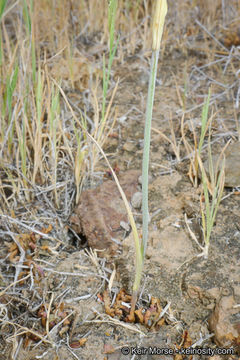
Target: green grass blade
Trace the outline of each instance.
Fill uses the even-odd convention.
[[[0,3],[0,22],[1,20],[3,15],[7,2],[7,0],[1,0]]]
[[[210,100],[211,95],[211,91],[209,88],[208,96],[206,102],[205,102],[202,110],[201,123],[201,131],[199,143],[198,149],[200,155],[202,147],[204,140],[204,139],[207,129],[208,115]]]
[[[28,36],[32,35],[31,34],[32,27],[30,14],[28,8],[28,6],[26,0],[23,0],[23,17],[25,24]]]

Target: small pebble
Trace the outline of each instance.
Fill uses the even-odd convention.
[[[153,178],[150,174],[148,177],[149,184],[150,182],[150,185],[153,181]],[[141,186],[142,184],[142,175],[140,175],[138,179],[138,182]]]
[[[140,192],[135,192],[132,197],[131,199],[131,203],[133,207],[133,208],[138,209],[140,209],[142,204],[142,193]]]
[[[135,147],[134,143],[126,142],[123,146],[123,150],[129,152],[133,152],[135,149]]]
[[[123,221],[120,221],[120,226],[127,232],[131,231],[130,230],[130,226],[127,222]]]

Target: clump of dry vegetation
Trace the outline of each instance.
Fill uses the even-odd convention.
[[[85,128],[102,147],[116,120],[117,112],[112,105],[118,82],[114,83],[108,61],[114,61],[108,53],[108,6],[98,1],[87,1],[77,2],[61,1],[53,2],[39,1],[37,5],[32,1],[23,0],[19,2],[9,1],[1,1],[1,46],[0,59],[1,83],[0,87],[1,101],[0,156],[1,231],[3,244],[1,251],[2,265],[11,269],[6,279],[4,270],[1,285],[4,289],[1,293],[3,330],[9,325],[9,333],[2,337],[11,341],[11,335],[16,339],[20,331],[27,342],[41,338],[45,330],[48,339],[50,329],[62,323],[63,328],[69,320],[69,313],[61,302],[48,305],[51,301],[48,289],[44,289],[43,281],[45,276],[44,271],[36,260],[42,253],[56,255],[67,239],[65,225],[75,202],[78,202],[82,186],[89,179],[92,183],[99,182],[99,174],[94,171],[99,158],[98,148],[86,137]],[[147,23],[144,19],[150,10],[139,2],[119,1],[116,19],[122,43],[116,58],[119,63],[123,61],[125,50],[131,55],[139,45],[137,37],[147,45]],[[41,321],[34,333],[29,322],[24,326],[24,313],[29,312],[30,300],[35,292],[39,302],[31,314]],[[14,315],[11,306],[18,307],[18,300],[25,288],[28,292],[20,310]],[[74,117],[61,96],[60,90],[64,93],[74,113]],[[60,306],[62,315],[52,315]],[[49,227],[54,221],[54,228],[47,232],[44,226]],[[110,84],[102,83],[105,77]],[[132,36],[129,43],[129,31]],[[105,75],[105,66],[109,70]],[[15,322],[15,315],[20,319]],[[44,301],[39,300],[44,295]]]

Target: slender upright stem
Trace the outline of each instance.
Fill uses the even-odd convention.
[[[167,11],[167,0],[155,0],[155,9],[153,21],[153,30],[152,53],[148,93],[145,124],[144,137],[144,147],[142,169],[142,202],[143,224],[143,235],[141,245],[136,240],[136,268],[131,307],[131,311],[129,317],[129,321],[134,321],[134,312],[140,285],[141,277],[147,245],[148,235],[149,212],[148,211],[148,183],[149,161],[151,130],[151,124],[154,98],[156,77],[159,53],[165,18]]]
[[[149,162],[150,145],[151,133],[151,123],[152,117],[155,88],[157,69],[159,53],[159,49],[152,51],[151,66],[149,83],[147,104],[145,125],[144,136],[144,147],[142,167],[142,203],[143,223],[142,251],[144,258],[147,246],[148,234],[149,213],[148,208],[148,184]]]

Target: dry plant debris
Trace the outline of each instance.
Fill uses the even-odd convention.
[[[101,70],[89,62],[88,58],[83,56],[80,52],[75,49],[75,53],[71,59],[66,59],[60,56],[53,63],[53,67],[51,70],[51,75],[56,79],[68,80],[71,79],[72,85],[75,90],[85,91],[90,85],[90,77],[92,82],[92,80],[97,78],[102,77]]]
[[[240,45],[240,29],[238,28],[239,29],[235,28],[237,29],[229,29],[227,32],[227,34],[224,39],[224,44],[227,48],[231,48],[232,46],[236,46],[236,47]]]
[[[160,304],[160,300],[154,297],[152,297],[149,305],[144,307],[139,307],[135,312],[135,318],[133,322],[141,324],[148,329],[152,331],[156,331],[166,323],[163,317],[163,309]],[[101,298],[104,303],[106,314],[112,317],[116,317],[123,321],[128,322],[132,322],[129,318],[131,300],[132,296],[127,294],[127,292],[122,288],[117,295],[115,300],[113,304],[108,291],[106,289],[101,296],[99,293],[99,298]]]
[[[2,328],[2,332],[7,327],[15,329],[13,336],[24,335],[23,347],[26,349],[32,341],[37,343],[40,341],[44,343],[51,343],[50,331],[57,329],[60,337],[63,337],[66,332],[68,332],[73,318],[73,311],[66,305],[62,302],[53,302],[53,293],[50,299],[46,300],[48,296],[44,296],[44,285],[46,274],[42,267],[36,261],[40,254],[52,254],[51,248],[46,245],[40,245],[41,237],[39,234],[33,233],[28,234],[24,233],[17,235],[12,243],[6,243],[9,254],[8,259],[16,268],[15,282],[0,292],[0,299],[2,306],[9,306],[5,318],[1,318]],[[41,234],[49,234],[52,230],[52,224],[47,227],[41,229]],[[32,319],[28,323],[28,327],[24,326],[25,320],[25,315],[30,312]],[[7,291],[11,286],[14,290],[17,283],[21,290],[11,293]],[[31,300],[26,298],[28,286],[32,296]],[[33,306],[32,302],[41,300],[40,304]]]
[[[169,307],[169,303],[164,310],[158,298],[152,297],[149,304],[146,306],[142,306],[135,310],[135,315],[134,324],[140,324],[145,327],[147,331],[157,333],[165,325],[171,324],[172,318],[170,321],[170,317],[165,315]],[[113,304],[109,293],[107,289],[102,294],[98,294],[98,298],[104,303],[106,314],[112,317],[116,317],[122,321],[127,323],[130,321],[129,319],[131,299],[131,295],[128,295],[124,289],[121,289],[117,295]],[[189,333],[187,330],[184,330],[181,337],[179,339],[179,343],[169,345],[174,352],[181,352],[182,349],[187,349],[191,347],[193,343]],[[109,344],[104,345],[104,353],[110,354],[115,352],[115,348]],[[184,360],[185,356],[177,353],[174,357],[174,360]],[[192,359],[191,355],[188,359]]]

